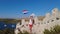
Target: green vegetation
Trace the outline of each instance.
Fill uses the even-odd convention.
[[[14,29],[11,29],[7,28],[3,30],[0,30],[0,34],[14,34]]]
[[[44,34],[60,34],[60,26],[58,25],[55,26],[49,30],[47,29],[44,30]]]
[[[25,33],[20,32],[19,34],[29,34],[29,32],[25,31],[23,32]]]
[[[3,30],[0,30],[0,34],[15,34],[14,31],[14,29],[7,28]],[[26,31],[24,31],[24,33],[21,32],[17,34],[30,34]]]

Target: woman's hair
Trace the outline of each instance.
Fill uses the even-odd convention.
[[[33,18],[32,23],[34,24],[35,23]]]

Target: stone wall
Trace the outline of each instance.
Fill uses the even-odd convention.
[[[37,17],[34,17],[35,22],[32,29],[32,33],[37,34],[43,34],[44,29],[49,29],[55,25],[58,25],[56,24],[60,25],[60,13],[58,9],[56,8],[55,7],[52,11],[52,14],[48,13],[46,14],[45,18],[41,21],[39,21]],[[24,18],[23,20],[22,18],[22,25],[19,26],[22,26],[20,28],[21,31],[23,32],[25,30],[29,32],[29,28],[28,23],[30,22],[25,22]],[[22,27],[23,24],[25,26]],[[17,27],[17,26],[16,25],[16,27]]]

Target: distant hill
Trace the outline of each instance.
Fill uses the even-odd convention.
[[[0,18],[0,21],[2,21],[6,23],[14,23],[21,22],[21,19],[24,19],[28,21],[30,19],[27,17],[25,18],[16,19],[6,18]],[[44,21],[42,20],[46,17],[44,16],[40,16],[36,17],[38,18],[38,20]]]
[[[20,20],[15,19],[11,19],[3,18],[5,19],[1,18],[0,17],[0,21],[2,21],[6,23],[16,23]]]

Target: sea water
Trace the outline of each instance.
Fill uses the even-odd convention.
[[[0,22],[0,30],[7,28],[14,29],[16,28],[16,24],[14,23],[8,23],[8,24],[4,22]]]

